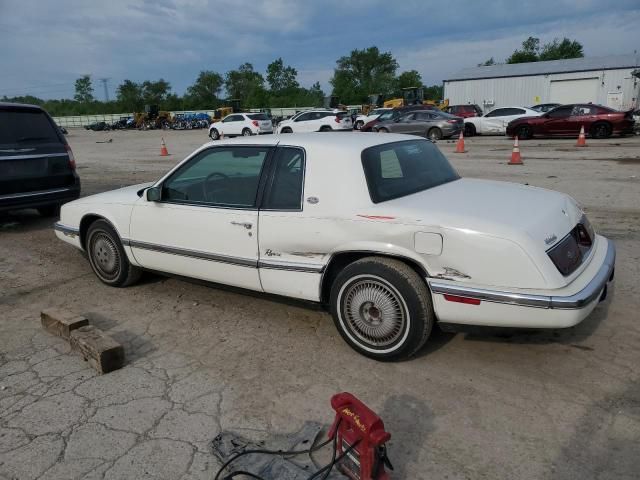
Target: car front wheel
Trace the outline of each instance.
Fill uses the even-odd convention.
[[[90,264],[97,277],[104,283],[110,286],[117,287],[126,287],[136,282],[141,277],[141,270],[130,263],[123,248],[118,235],[111,225],[106,220],[97,220],[88,228],[86,243],[86,248]]]
[[[403,262],[393,259],[381,257],[367,257],[350,264],[338,274],[332,286],[330,300],[334,322],[343,339],[354,349],[365,356],[382,361],[402,360],[411,357],[419,351],[429,337],[435,318],[430,295],[425,283],[415,271]]]
[[[218,130],[214,128],[210,130],[209,135],[212,140],[218,140],[220,136]]]

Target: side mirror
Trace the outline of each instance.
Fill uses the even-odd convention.
[[[147,201],[154,202],[160,201],[161,197],[161,187],[151,187],[145,190],[145,197]]]

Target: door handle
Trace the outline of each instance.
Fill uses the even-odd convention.
[[[241,222],[231,221],[230,223],[233,225],[237,226],[241,226],[248,230],[252,229],[252,223],[248,222]]]

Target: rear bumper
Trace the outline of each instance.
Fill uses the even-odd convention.
[[[591,277],[577,293],[565,296],[540,294],[529,294],[499,290],[472,288],[458,284],[446,283],[429,279],[429,286],[433,294],[434,303],[439,319],[444,322],[479,325],[536,328],[560,328],[573,326],[586,318],[597,305],[606,296],[608,283],[613,280],[616,254],[615,246],[611,241],[605,239],[605,250],[600,256],[599,265],[590,273]],[[473,305],[446,301],[445,295],[481,300],[479,305]]]
[[[0,211],[16,210],[27,208],[35,208],[58,204],[60,205],[79,198],[80,194],[80,183],[78,180],[74,185],[70,186],[38,191],[0,195]]]

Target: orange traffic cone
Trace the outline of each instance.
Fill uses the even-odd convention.
[[[578,147],[587,147],[585,133],[584,129],[584,125],[582,125],[576,145]]]
[[[461,131],[456,146],[455,153],[465,153],[465,145],[464,140],[463,131]]]
[[[168,156],[169,154],[163,137],[162,136],[161,145],[160,156]]]
[[[510,162],[509,160],[508,165],[523,165],[523,164],[519,148],[519,145],[518,136],[516,136],[515,139],[511,157]]]

